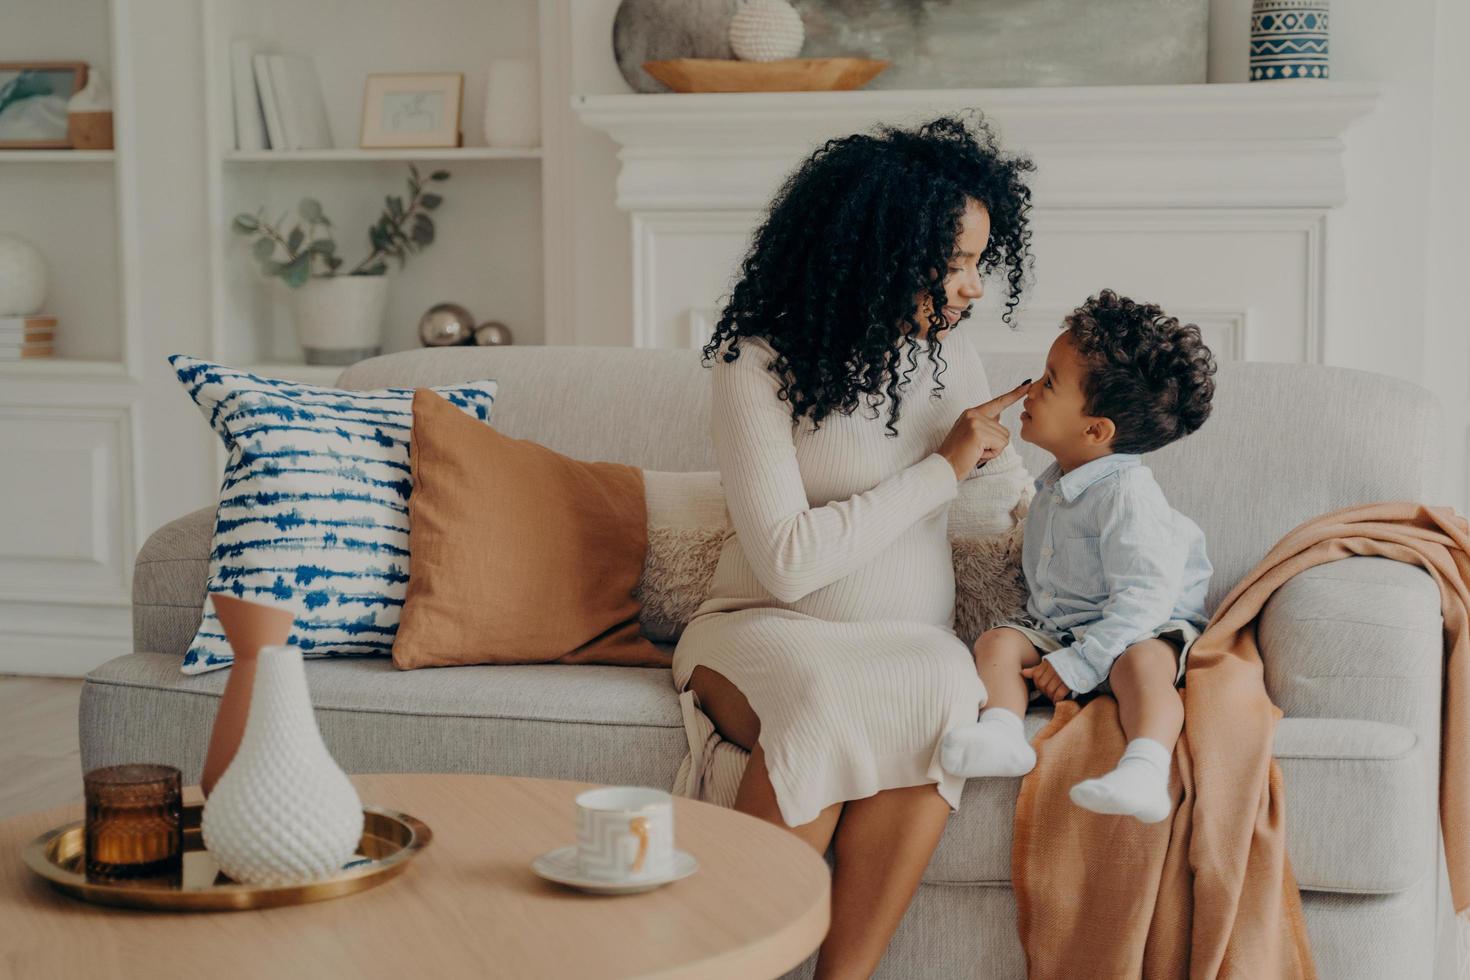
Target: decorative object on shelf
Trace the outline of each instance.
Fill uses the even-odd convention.
[[[1250,60],[1250,77],[1252,81],[1294,79],[1325,79],[1329,77],[1329,0],[1254,0],[1251,17]]]
[[[861,88],[887,68],[887,61],[856,58],[820,58],[768,62],[698,59],[681,59],[645,63],[644,68],[676,93],[722,92],[838,91]]]
[[[474,329],[474,343],[479,346],[507,346],[513,344],[513,336],[509,327],[499,321],[487,321]]]
[[[745,0],[731,19],[728,38],[735,58],[745,61],[766,62],[795,59],[800,55],[805,36],[804,27],[800,16],[787,0]]]
[[[423,314],[418,324],[418,334],[422,346],[430,347],[455,346],[474,342],[475,322],[473,315],[464,306],[451,302],[443,302],[433,306]]]
[[[264,647],[286,645],[294,622],[294,614],[289,610],[216,592],[208,596],[234,656],[233,664],[217,709],[200,781],[203,794],[208,797],[238,751],[246,726],[259,653]]]
[[[38,313],[45,302],[48,285],[47,266],[41,252],[28,241],[16,235],[0,234],[0,316],[27,316]]]
[[[226,875],[241,883],[270,886],[307,882],[338,873],[353,856],[362,833],[365,818],[356,790],[326,748],[315,720],[299,648],[291,646],[270,646],[260,650],[245,731],[238,752],[205,804],[202,822],[204,843]]]
[[[483,125],[486,144],[492,147],[515,148],[536,147],[540,145],[540,108],[539,85],[536,63],[527,58],[492,59],[488,67]]]
[[[0,316],[0,361],[42,358],[54,356],[55,332],[57,317],[33,315],[29,316]]]
[[[805,58],[854,56],[886,60],[892,64],[873,87],[889,89],[907,89],[1204,83],[1207,79],[1209,0],[1136,0],[1102,3],[1091,0],[987,0],[983,3],[921,2],[914,0],[791,0],[805,24]]]
[[[113,117],[111,91],[105,76],[100,70],[93,69],[89,72],[85,86],[69,99],[67,125],[68,139],[75,150],[108,150],[114,148]]]
[[[679,58],[734,59],[729,40],[729,23],[739,5],[739,0],[622,0],[614,19],[612,38],[615,59],[622,75],[634,91],[646,93],[667,92],[666,86],[643,69],[644,62]]]
[[[435,74],[372,74],[367,77],[360,146],[366,148],[452,148],[462,145],[460,124],[464,75],[457,73]]]
[[[81,62],[0,62],[0,149],[69,149],[67,109],[68,100],[87,84],[88,66]]]
[[[345,366],[380,354],[388,295],[387,276],[365,274],[312,279],[291,292],[291,307],[298,340],[303,349],[306,364]]]
[[[337,252],[332,223],[317,200],[305,197],[298,204],[298,221],[289,229],[267,221],[263,208],[255,214],[237,214],[232,223],[235,232],[253,238],[252,253],[267,277],[278,277],[293,289],[292,304],[297,333],[308,364],[345,365],[380,352],[387,299],[387,258],[396,258],[402,268],[409,254],[420,252],[435,240],[435,226],[429,213],[441,205],[443,197],[428,190],[416,166],[410,163],[406,198],[389,194],[379,218],[367,229],[372,251],[347,274],[338,271],[344,264]],[[429,175],[428,183],[449,180],[449,172],[438,170]]]
[[[85,874],[88,882],[148,882],[177,885],[181,880],[183,848],[181,774],[177,768],[164,765],[133,764],[110,766],[92,770],[84,775],[85,817]]]

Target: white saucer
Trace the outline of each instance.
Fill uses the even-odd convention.
[[[698,870],[698,862],[692,855],[676,849],[673,854],[672,869],[668,875],[658,879],[623,883],[584,878],[579,872],[576,857],[577,847],[573,845],[556,849],[535,859],[531,866],[533,871],[544,879],[592,893],[613,895],[632,894],[649,891],[689,876]]]

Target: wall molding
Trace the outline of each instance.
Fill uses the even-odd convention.
[[[1007,149],[1032,156],[1039,167],[1032,185],[1038,207],[1336,207],[1346,199],[1342,135],[1353,121],[1371,112],[1379,96],[1376,86],[1355,83],[1305,82],[1267,85],[1240,84],[812,93],[576,96],[572,104],[585,125],[607,133],[621,146],[617,204],[627,211],[677,209],[758,210],[766,206],[775,187],[794,163],[825,139],[867,129],[879,123],[913,123],[943,113],[979,108],[995,124]]]
[[[655,259],[660,240],[683,235],[702,236],[713,234],[733,234],[747,235],[758,218],[758,212],[715,211],[634,213],[631,223],[634,277],[633,290],[633,347],[661,346],[651,329],[653,298],[659,295],[658,263]]]
[[[94,470],[90,501],[94,535],[90,555],[79,556],[0,555],[0,560],[62,562],[76,561],[80,566],[101,566],[110,581],[107,585],[65,588],[66,583],[43,581],[34,589],[0,585],[0,602],[45,604],[71,607],[131,605],[131,566],[139,544],[141,497],[136,457],[140,434],[140,420],[132,402],[90,405],[70,403],[51,404],[0,402],[0,421],[12,421],[30,426],[58,423],[92,422],[114,427],[109,447],[116,456],[109,471],[101,475]],[[109,514],[114,502],[116,518]],[[0,633],[8,631],[8,620]],[[0,658],[0,670],[6,662]]]

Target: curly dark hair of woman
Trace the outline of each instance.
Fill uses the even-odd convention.
[[[786,179],[754,237],[703,358],[707,367],[718,354],[727,362],[739,358],[741,337],[762,337],[776,352],[770,369],[782,382],[780,397],[789,403],[794,424],[806,417],[816,429],[830,413],[850,414],[863,405],[875,418],[886,399],[889,435],[897,435],[902,385],[915,369],[922,345],[935,368],[934,398],[941,392],[944,281],[956,253],[960,222],[971,199],[988,211],[991,238],[978,259],[982,276],[1003,269],[1007,286],[1006,323],[1019,301],[1029,261],[1031,193],[1022,178],[1035,167],[1028,159],[1004,156],[983,118],[941,117],[914,129],[886,127],[825,142]],[[925,318],[930,343],[921,345],[919,296],[929,296]]]
[[[1197,430],[1210,415],[1217,365],[1197,326],[1166,316],[1158,305],[1136,302],[1105,289],[1065,318],[1063,325],[1088,368],[1084,389],[1086,414],[1111,419],[1117,431],[1111,447],[1115,453],[1140,454],[1153,451]]]

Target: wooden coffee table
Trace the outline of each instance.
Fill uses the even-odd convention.
[[[750,817],[696,801],[675,799],[676,846],[696,856],[701,868],[694,876],[649,893],[616,897],[587,895],[545,882],[530,870],[530,861],[548,850],[575,842],[575,796],[591,784],[479,775],[371,775],[353,777],[363,801],[410,813],[430,825],[434,840],[402,875],[378,887],[339,899],[277,909],[218,913],[158,913],[94,906],[59,894],[22,864],[21,851],[30,840],[58,824],[82,818],[79,804],[0,822],[0,972],[16,976],[227,977],[642,977],[752,978],[778,976],[803,961],[821,942],[829,922],[829,877],[826,863],[792,834]]]

